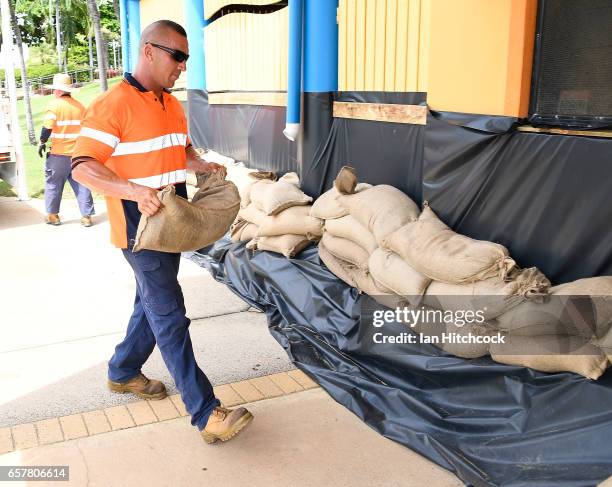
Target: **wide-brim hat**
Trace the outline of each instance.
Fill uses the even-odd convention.
[[[70,76],[62,73],[58,73],[53,76],[53,81],[51,85],[45,85],[46,87],[51,89],[64,91],[67,92],[71,92],[76,89],[72,86],[72,81]]]

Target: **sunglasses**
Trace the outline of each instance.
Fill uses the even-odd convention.
[[[190,55],[180,50],[173,49],[165,46],[150,42],[146,43],[153,46],[170,54],[173,60],[179,63],[186,62]]]

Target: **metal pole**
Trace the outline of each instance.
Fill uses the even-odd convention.
[[[22,139],[18,113],[16,86],[14,74],[13,57],[13,34],[10,23],[10,18],[8,0],[0,0],[0,13],[2,17],[2,35],[5,51],[5,75],[8,94],[10,100],[11,112],[11,132],[12,140],[15,151],[17,167],[17,185],[18,199],[24,201],[29,199],[27,188],[25,165],[22,146]]]

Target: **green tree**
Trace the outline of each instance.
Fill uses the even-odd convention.
[[[28,132],[28,138],[31,145],[36,145],[36,140],[32,112],[29,90],[29,86],[26,67],[23,52],[23,45],[21,33],[17,20],[14,3],[13,0],[8,0],[9,10],[9,14],[11,18],[11,26],[18,50],[20,63],[22,87],[24,94],[24,100],[26,115],[26,124]]]
[[[107,67],[106,58],[106,51],[105,40],[103,36],[101,27],[100,14],[95,0],[87,0],[87,6],[93,25],[95,36],[99,75],[102,91],[106,91],[108,89],[107,80],[107,75],[106,71]]]

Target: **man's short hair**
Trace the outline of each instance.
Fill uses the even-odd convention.
[[[161,27],[162,26],[172,30],[177,33],[183,36],[183,37],[187,37],[187,34],[184,28],[179,24],[173,21],[165,19],[151,23],[153,24],[150,25],[157,25]]]
[[[187,38],[187,34],[184,28],[179,24],[171,20],[163,19],[154,22],[150,24],[143,30],[140,41],[140,47],[144,46],[144,44],[150,41],[151,34],[157,32],[161,30],[167,29],[171,30],[180,35]]]

